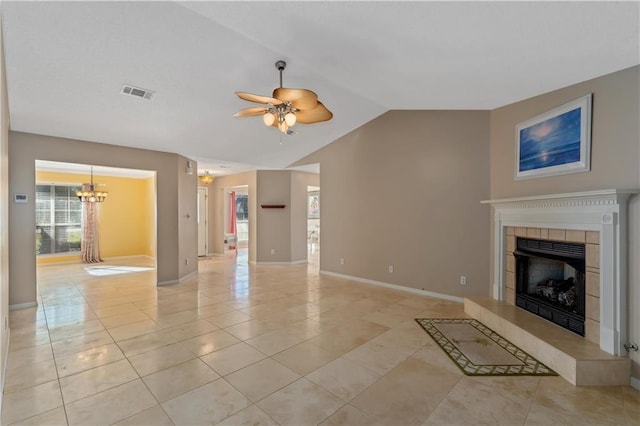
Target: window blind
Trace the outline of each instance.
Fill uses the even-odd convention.
[[[80,247],[82,216],[82,206],[74,192],[81,187],[77,185],[36,185],[36,254],[66,253],[80,251]]]

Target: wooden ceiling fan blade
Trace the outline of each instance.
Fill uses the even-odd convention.
[[[310,124],[318,122],[327,121],[331,119],[334,115],[319,101],[317,101],[317,107],[313,109],[309,110],[304,110],[296,112],[296,119],[297,123]]]
[[[253,94],[245,92],[235,92],[237,96],[244,100],[250,101],[251,102],[267,104],[278,105],[283,103],[282,100],[265,96]]]
[[[250,108],[246,108],[239,111],[232,116],[236,117],[245,117],[252,116],[263,115],[268,109],[264,107],[248,107]]]
[[[279,99],[284,102],[290,102],[295,109],[306,110],[314,109],[317,105],[318,97],[316,93],[310,90],[304,89],[276,88],[273,92],[273,97]]]

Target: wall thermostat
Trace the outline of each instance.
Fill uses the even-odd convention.
[[[14,199],[15,203],[27,203],[28,201],[28,195],[26,194],[14,194]]]

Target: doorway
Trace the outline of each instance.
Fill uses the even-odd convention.
[[[248,185],[242,185],[238,186],[225,188],[225,220],[224,245],[225,253],[235,253],[243,262],[248,260],[249,234],[249,196]]]
[[[36,244],[37,285],[39,290],[44,282],[55,282],[62,264],[74,264],[80,274],[101,275],[129,273],[144,271],[155,273],[157,248],[156,209],[156,171],[128,169],[81,164],[36,160],[35,216],[36,220],[34,231]],[[75,192],[92,179],[92,173],[96,190],[107,193],[103,200],[96,202],[96,215],[94,222],[99,238],[99,256],[104,262],[93,264],[82,263],[81,236],[86,210]]]
[[[208,255],[208,188],[204,187],[198,187],[197,210],[198,238],[198,256],[203,257]]]
[[[319,259],[320,245],[320,186],[307,186],[307,236],[308,258],[309,263],[317,263]]]

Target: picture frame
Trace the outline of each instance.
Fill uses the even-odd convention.
[[[318,219],[320,216],[320,191],[312,191],[308,192],[307,211],[307,219]]]
[[[515,180],[519,180],[560,175],[573,173],[590,171],[591,142],[591,114],[592,94],[588,94],[516,125],[515,170]]]

